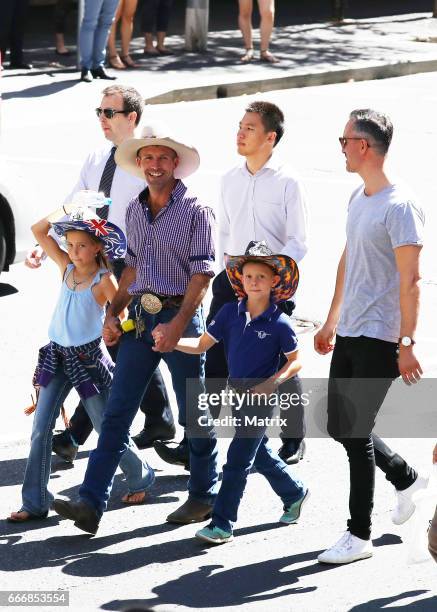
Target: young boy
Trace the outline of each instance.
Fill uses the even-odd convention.
[[[267,394],[259,397],[271,398],[280,384],[297,374],[301,366],[298,360],[297,340],[289,318],[278,309],[276,303],[290,298],[296,290],[298,282],[298,270],[295,261],[284,255],[273,255],[264,242],[249,247],[244,256],[228,256],[226,269],[231,285],[242,301],[225,304],[200,338],[181,338],[175,349],[192,354],[198,354],[208,350],[217,342],[223,339],[229,368],[228,386],[236,393],[246,392],[247,402],[238,413],[240,421],[228,450],[227,461],[223,468],[223,480],[212,511],[212,520],[209,526],[197,532],[195,537],[213,544],[221,544],[232,540],[232,531],[248,476],[253,465],[266,477],[275,492],[283,502],[284,512],[279,521],[288,524],[297,522],[303,504],[309,496],[308,490],[300,481],[293,478],[288,467],[271,448],[265,433],[266,425],[262,423],[248,428],[246,416],[254,413],[254,406],[264,405],[253,401],[257,394]],[[278,371],[279,360],[281,352],[285,354],[288,362]],[[267,402],[267,408],[272,404]]]

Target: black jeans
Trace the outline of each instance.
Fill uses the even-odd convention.
[[[140,409],[145,416],[145,428],[153,426],[174,427],[174,420],[170,405],[170,401],[168,395],[162,375],[158,366],[151,378],[141,402]],[[77,444],[83,445],[93,429],[92,424],[81,402],[79,402],[71,419],[68,431],[72,436]],[[123,260],[113,260],[112,266],[115,277],[119,280],[125,265]],[[115,363],[118,350],[118,345],[107,348]],[[126,383],[128,386],[129,382],[127,379]]]
[[[167,32],[173,0],[144,0],[143,5],[141,25],[143,32],[152,33],[156,31],[159,32]]]
[[[347,453],[350,467],[350,488],[348,529],[353,535],[366,540],[370,539],[371,531],[371,515],[373,507],[375,474],[375,464],[383,471],[387,479],[398,490],[406,489],[417,479],[417,473],[400,456],[392,451],[379,437],[372,433],[377,414],[394,379],[399,376],[396,343],[361,336],[356,338],[337,336],[331,363],[328,393],[328,431],[332,437],[343,445]]]
[[[219,342],[209,349],[206,355],[205,371],[206,393],[220,393],[223,384],[218,379],[228,379],[228,369],[223,342]],[[281,413],[281,418],[286,419],[286,424],[282,429],[281,439],[296,450],[305,435],[304,408],[299,403],[286,413]],[[206,323],[208,325],[222,306],[232,301],[236,302],[237,298],[230,284],[225,269],[214,278],[212,286],[213,297]],[[281,385],[281,393],[298,393],[300,397],[302,393],[301,382],[298,375]],[[294,302],[286,302],[278,305],[281,310],[290,316],[294,309]],[[280,362],[280,368],[285,364],[286,358],[282,354]],[[217,413],[212,415],[216,417]]]
[[[10,64],[19,64],[23,62],[23,41],[25,21],[27,16],[28,0],[1,0],[0,5],[0,43],[1,61],[4,62],[5,58],[6,50],[10,49]]]

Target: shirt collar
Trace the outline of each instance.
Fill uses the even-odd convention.
[[[171,192],[169,200],[164,208],[166,208],[170,205],[176,201],[181,200],[184,196],[187,190],[186,185],[179,179],[177,179],[173,191]],[[147,185],[144,190],[140,193],[138,197],[140,204],[147,206],[147,199],[149,188]]]
[[[246,159],[243,159],[240,165],[241,170],[246,174],[250,176],[254,176],[258,175],[264,171],[264,170],[269,169],[276,171],[279,169],[282,164],[280,159],[277,153],[273,150],[270,157],[263,166],[259,169],[255,175],[250,173],[247,167]]]
[[[277,310],[277,306],[275,303],[271,302],[268,308],[262,313],[253,319],[254,320],[264,319],[265,320],[270,321],[272,316]],[[238,304],[238,315],[244,315],[247,311],[247,298],[243,298]]]

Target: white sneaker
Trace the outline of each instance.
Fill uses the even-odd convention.
[[[391,514],[392,522],[397,525],[400,525],[406,522],[414,513],[416,506],[413,500],[414,495],[418,490],[427,489],[429,478],[426,478],[418,476],[412,485],[406,489],[401,491],[395,490],[396,498],[396,505]]]
[[[318,561],[322,563],[337,564],[344,564],[371,557],[373,554],[373,545],[371,540],[364,540],[353,535],[348,531],[346,531],[339,541],[330,548],[318,556]]]

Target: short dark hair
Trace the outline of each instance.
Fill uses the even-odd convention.
[[[106,96],[121,94],[123,101],[123,110],[127,112],[136,112],[137,115],[135,123],[136,127],[140,121],[144,107],[144,101],[141,95],[135,88],[121,85],[112,85],[105,88],[101,93]]]
[[[250,103],[246,109],[246,113],[255,113],[259,114],[265,130],[267,132],[276,132],[276,137],[274,147],[280,140],[284,133],[284,116],[279,107],[272,103],[263,101],[255,101]]]
[[[371,136],[371,145],[379,154],[384,156],[387,153],[391,143],[393,134],[393,125],[390,119],[386,114],[370,109],[357,109],[350,112],[350,117],[354,122],[354,126],[358,133]]]

